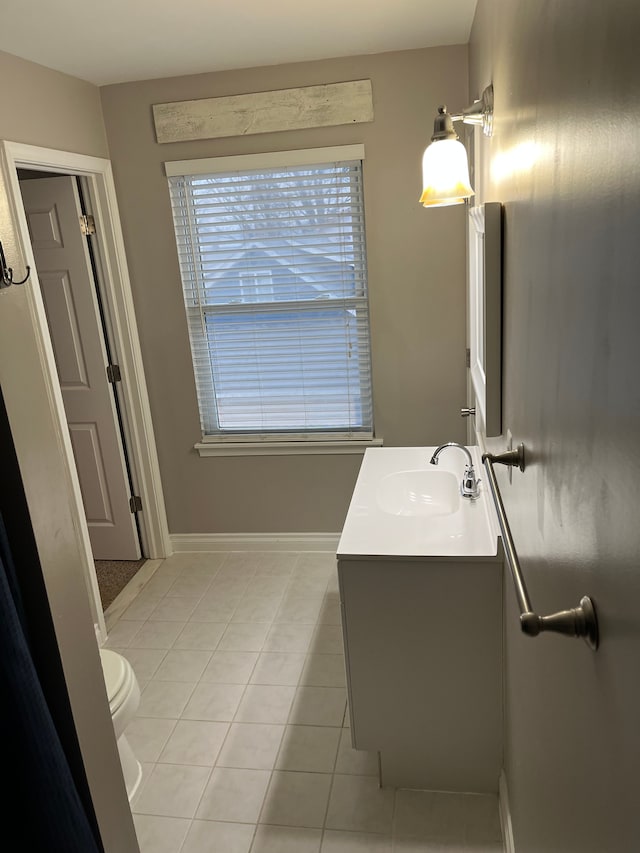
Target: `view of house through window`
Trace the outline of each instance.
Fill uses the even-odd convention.
[[[252,168],[224,171],[230,158],[167,164],[171,199],[203,430],[204,436],[281,436],[366,437],[372,435],[372,414],[364,221],[361,159],[322,161],[322,150],[292,153],[295,165],[287,165],[282,154],[263,158],[266,165]]]

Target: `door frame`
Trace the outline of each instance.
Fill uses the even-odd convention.
[[[121,369],[122,383],[119,389],[125,442],[136,492],[142,499],[143,511],[139,516],[143,553],[149,559],[161,559],[172,554],[153,426],[115,189],[110,160],[8,141],[0,141],[8,172],[7,192],[15,217],[15,229],[22,253],[31,269],[32,286],[40,290],[18,179],[18,168],[25,168],[80,176],[87,191],[87,200],[95,218],[100,255],[101,290],[111,347]],[[94,621],[97,615],[97,630],[106,637],[106,632],[84,512],[70,442],[61,444],[65,465],[71,470],[76,496],[73,510],[77,527],[82,531],[88,565],[88,584],[94,598]],[[28,301],[31,321],[40,339],[50,338],[41,298]],[[47,366],[45,380],[52,403],[60,396],[52,350],[49,345],[42,354]],[[56,418],[62,413],[56,405]]]

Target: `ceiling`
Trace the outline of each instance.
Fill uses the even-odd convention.
[[[219,70],[464,43],[468,41],[476,0],[100,0],[2,0],[1,50],[91,82],[98,85]]]

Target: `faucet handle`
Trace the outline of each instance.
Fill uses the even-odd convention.
[[[462,497],[467,498],[474,499],[479,496],[479,486],[481,479],[476,478],[474,467],[468,464],[465,468],[461,485],[460,490]]]

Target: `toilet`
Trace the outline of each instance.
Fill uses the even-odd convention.
[[[120,759],[129,801],[131,801],[139,786],[142,776],[142,769],[140,763],[136,758],[124,733],[127,726],[135,716],[140,702],[140,689],[134,672],[129,662],[121,655],[111,650],[100,648],[100,655],[109,704],[115,732]]]

